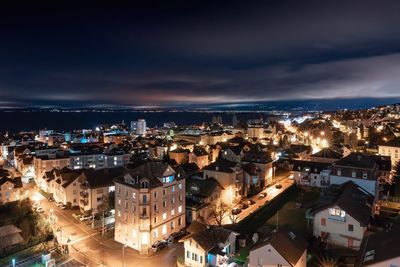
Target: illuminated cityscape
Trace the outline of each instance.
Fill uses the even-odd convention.
[[[292,1],[237,2],[173,1],[172,2],[132,3],[121,6],[30,3],[0,10],[0,26],[3,30],[0,56],[0,267],[106,266],[139,267],[146,266],[211,267],[400,266],[400,89],[399,47],[400,4],[395,1],[348,1],[344,2]]]

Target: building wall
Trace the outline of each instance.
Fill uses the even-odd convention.
[[[378,263],[374,263],[365,265],[365,266],[372,267],[395,267],[400,266],[400,256],[398,256],[398,257],[384,261]]]
[[[177,232],[186,225],[185,218],[185,179],[174,181],[159,187],[150,189],[138,189],[124,184],[116,183],[115,187],[116,191],[115,206],[116,208],[115,221],[116,228],[115,237],[116,242],[125,243],[130,247],[139,251],[144,254],[147,254],[150,247],[154,242],[167,238],[172,232]],[[144,202],[144,196],[146,196],[146,202]]]
[[[250,251],[249,258],[249,267],[275,267],[279,265],[283,267],[290,267],[291,265],[273,248],[270,244],[266,244],[265,246]],[[306,266],[305,263],[304,266]]]
[[[334,220],[336,219],[330,219],[329,208],[315,213],[314,220],[314,228],[313,230],[314,236],[321,236],[321,232],[329,233],[327,241],[334,244],[346,247],[350,247],[349,246],[348,238],[353,238],[353,248],[357,248],[360,246],[366,227],[362,227],[358,221],[357,221],[347,213],[346,213],[344,221]],[[353,232],[349,231],[348,227],[349,223],[353,225]],[[322,219],[325,219],[326,224],[324,227],[322,224]],[[332,206],[331,208],[341,209],[336,206]]]
[[[378,145],[378,153],[381,155],[385,156],[389,156],[391,157],[392,169],[396,165],[400,158],[399,156],[400,148],[398,147],[394,147]]]
[[[14,184],[8,181],[6,182],[0,186],[0,203],[2,204],[14,201],[19,200],[20,195],[20,191],[18,188],[14,188]]]
[[[242,182],[242,177],[235,178],[237,177],[235,173],[234,172],[230,173],[208,170],[204,170],[204,176],[205,178],[210,177],[214,177],[220,184],[224,189],[221,193],[221,200],[225,203],[232,203],[235,201],[241,200],[240,199],[241,188],[242,187],[238,188],[236,180],[240,180],[241,184]]]
[[[190,238],[190,239],[184,241],[184,261],[186,266],[197,267],[202,267],[206,266],[207,262],[207,254],[194,240]],[[197,262],[196,259],[193,255],[193,254],[197,255]]]

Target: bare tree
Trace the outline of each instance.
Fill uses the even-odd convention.
[[[210,214],[215,220],[218,226],[221,226],[222,224],[223,219],[225,216],[228,211],[229,213],[229,206],[225,203],[221,201],[217,204],[218,205],[213,206]]]

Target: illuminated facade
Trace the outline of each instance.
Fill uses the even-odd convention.
[[[121,177],[115,180],[115,188],[116,192],[115,203],[115,240],[137,250],[142,254],[147,254],[151,245],[157,241],[167,238],[171,233],[180,231],[185,225],[185,180],[183,174],[174,170],[171,166],[160,161],[148,161]]]

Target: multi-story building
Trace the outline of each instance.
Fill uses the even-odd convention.
[[[400,159],[400,137],[395,137],[395,138],[386,142],[385,143],[378,146],[378,153],[381,155],[386,156],[390,156],[392,165],[394,167]]]
[[[242,163],[245,164],[252,163],[258,167],[261,171],[260,175],[262,180],[261,182],[262,186],[267,185],[273,183],[272,178],[273,180],[273,161],[271,157],[270,153],[263,151],[251,150],[243,154]]]
[[[21,179],[20,177],[16,177],[12,179],[10,178],[2,177],[4,178],[0,178],[0,204],[8,203],[9,202],[16,201],[20,199],[20,188],[22,188],[22,184]]]
[[[69,156],[68,156],[52,154],[50,155],[35,156],[34,159],[35,181],[38,186],[43,189],[44,187],[45,186],[41,183],[43,182],[41,178],[43,177],[45,173],[53,170],[54,169],[61,169],[65,167],[69,168],[70,166],[71,161],[69,157]]]
[[[387,181],[387,177],[391,168],[391,163],[389,158],[361,153],[351,153],[351,154],[337,161],[333,164],[330,179],[330,184],[342,184],[351,181],[355,183],[373,195],[377,195],[378,187],[380,181]]]
[[[209,165],[209,155],[206,150],[202,147],[198,146],[197,145],[189,155],[189,163],[196,163],[200,170],[201,169],[206,166]]]
[[[203,172],[204,180],[212,177],[216,179],[220,185],[224,188],[221,193],[221,201],[231,204],[240,201],[242,195],[243,177],[243,171],[239,163],[233,162],[222,158],[218,158],[218,160],[203,168]]]
[[[147,122],[143,119],[139,119],[137,122],[136,127],[136,131],[135,131],[137,135],[145,135],[147,130],[146,123]]]
[[[151,245],[155,242],[166,238],[172,233],[181,230],[185,225],[185,178],[184,174],[176,170],[169,165],[160,161],[148,161],[132,170],[123,176],[115,179],[115,188],[116,192],[115,203],[115,240],[136,250],[143,254],[147,254]]]
[[[329,174],[330,176],[330,170],[331,164],[324,162],[319,162],[300,160],[294,160],[290,163],[293,165],[292,170],[293,179],[294,179],[297,185],[308,186],[322,188],[329,187],[330,183]]]
[[[115,168],[108,168],[96,170],[91,169],[87,170],[83,170],[78,179],[80,185],[79,200],[79,206],[82,213],[90,213],[90,214],[108,210],[110,206],[110,193],[115,191],[114,179],[115,179],[123,175],[127,171],[122,167]]]

